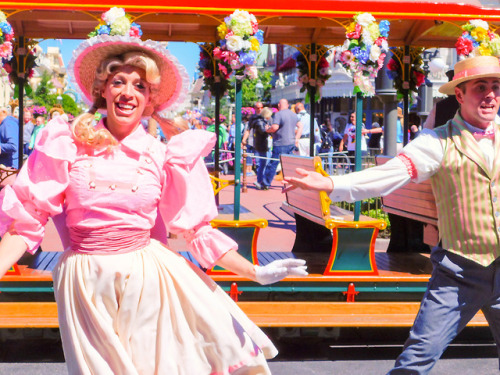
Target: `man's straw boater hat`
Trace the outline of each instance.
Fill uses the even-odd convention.
[[[102,18],[104,22],[97,26],[94,32],[89,34],[90,38],[81,43],[73,53],[73,56],[68,66],[73,81],[81,93],[85,101],[90,105],[94,104],[96,98],[92,96],[92,89],[97,69],[102,61],[108,58],[131,52],[139,52],[153,59],[158,67],[160,74],[160,82],[152,93],[151,104],[144,110],[144,116],[149,116],[154,112],[158,113],[172,111],[185,102],[188,90],[189,78],[185,69],[178,61],[166,48],[166,44],[150,40],[144,41],[140,39],[142,32],[139,25],[130,22],[123,9],[119,8],[112,8],[103,14]],[[105,111],[105,102],[101,100],[100,113]]]
[[[483,78],[500,78],[500,65],[499,61],[500,51],[500,38],[497,34],[490,32],[487,22],[480,20],[472,20],[461,28],[465,30],[456,43],[457,54],[461,60],[455,64],[453,79],[439,88],[439,92],[449,95],[454,95],[456,86],[463,82]]]

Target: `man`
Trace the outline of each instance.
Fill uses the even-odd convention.
[[[299,155],[304,156],[310,156],[310,116],[306,111],[303,103],[299,102],[300,103],[295,104],[295,111],[299,119],[301,125],[299,130],[300,134],[300,138],[298,143]],[[318,124],[316,119],[314,119],[314,144],[321,144],[321,136]]]
[[[342,141],[340,142],[339,149],[340,152],[344,151],[344,147],[346,147],[351,164],[351,169],[354,170],[354,161],[356,146],[356,115],[353,111],[349,116],[349,122],[346,126],[344,131],[344,135]],[[365,155],[367,152],[367,146],[365,136],[367,131],[363,122],[362,126],[361,147],[362,155]]]
[[[267,139],[268,133],[263,134],[259,130],[266,126],[266,121],[261,114],[264,107],[262,102],[256,102],[254,107],[255,113],[250,116],[247,127],[245,129],[242,138],[242,142],[243,148],[246,148],[247,153],[253,153],[257,156],[256,161],[257,180],[255,186],[258,190],[262,190],[263,178],[263,174],[267,161],[266,156],[267,158],[268,144]],[[252,159],[247,157],[247,167],[246,174],[250,173],[252,169]]]
[[[500,105],[500,66],[498,58],[491,56],[480,56],[462,60],[456,64],[454,78],[439,89],[441,93],[455,95],[460,107],[454,118],[435,130],[424,129],[419,136],[405,147],[399,155],[382,166],[340,177],[323,177],[317,173],[300,170],[301,178],[286,179],[293,187],[329,191],[331,199],[336,201],[347,200],[353,201],[388,193],[412,180],[418,183],[430,178],[438,209],[440,243],[432,250],[431,257],[434,269],[419,311],[403,351],[389,374],[428,374],[448,345],[481,308],[488,321],[498,348],[500,344],[500,202],[500,124],[495,118]]]
[[[275,175],[281,154],[291,154],[297,146],[300,138],[300,127],[301,125],[296,114],[289,109],[289,102],[285,99],[281,99],[278,104],[278,112],[273,116],[272,125],[268,127],[266,131],[272,135],[273,141],[273,147],[271,157],[271,159],[265,168],[262,188],[267,190],[271,184]]]
[[[27,157],[29,153],[28,150],[29,145],[31,137],[34,127],[33,116],[30,110],[26,109],[25,108],[23,119],[24,117],[23,136],[23,144],[24,156]]]
[[[11,116],[8,108],[2,107],[0,110],[0,164],[10,167],[19,168],[18,161],[18,147],[19,141],[18,126],[18,120]]]

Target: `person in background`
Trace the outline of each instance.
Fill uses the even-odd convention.
[[[353,111],[349,116],[349,123],[346,125],[342,141],[340,142],[339,149],[340,152],[344,151],[346,147],[348,156],[350,160],[351,168],[353,171],[354,167],[354,159],[356,147],[356,115]],[[362,155],[367,155],[367,145],[365,135],[367,131],[364,124],[362,122],[361,127],[362,136],[361,134],[361,151]]]
[[[264,107],[262,102],[256,102],[254,107],[255,113],[250,116],[248,120],[247,125],[243,133],[242,140],[242,146],[246,149],[247,153],[254,153],[258,156],[260,156],[261,152],[257,153],[255,146],[255,141],[257,136],[255,132],[257,127],[256,121],[261,122],[262,119],[261,112]],[[247,157],[247,174],[252,171],[253,162],[253,158]],[[256,166],[256,171],[258,168],[259,160],[255,160]],[[261,180],[257,179],[257,183],[262,184],[262,175]],[[264,148],[260,147],[261,151]],[[267,146],[265,151],[267,153]]]
[[[304,156],[310,156],[310,114],[306,111],[303,102],[299,102],[295,104],[294,110],[297,115],[301,125],[300,129],[296,131],[300,133],[300,138],[298,142],[298,149],[299,155]],[[314,121],[314,144],[318,146],[321,142],[321,136],[319,127],[315,118]]]
[[[322,163],[329,167],[324,169],[328,171],[329,174],[333,174],[333,169],[332,160],[333,152],[337,150],[340,143],[343,137],[339,132],[334,129],[329,118],[325,118],[325,123],[321,126],[322,141],[318,150],[318,154],[327,154],[327,163]],[[324,158],[322,155],[322,159],[324,162]]]
[[[371,135],[367,143],[368,150],[372,156],[377,155],[381,153],[382,147],[381,141],[383,136],[383,128],[376,119],[375,115],[373,118],[375,121],[372,120],[372,126],[367,133]]]
[[[500,120],[497,116],[500,105],[500,60],[494,56],[476,56],[459,61],[454,68],[454,79],[440,87],[439,92],[449,95],[454,93],[461,109],[443,126],[432,129],[425,129],[395,157],[382,166],[373,167],[346,176],[324,177],[318,173],[301,169],[296,170],[301,177],[284,179],[291,187],[326,191],[333,201],[357,201],[387,194],[411,181],[418,183],[430,179],[438,210],[438,225],[440,241],[431,251],[431,260],[434,268],[418,313],[403,350],[389,375],[410,374],[427,375],[448,346],[480,309],[487,320],[500,353],[500,228],[498,216],[500,200],[500,159],[499,155],[500,133]]]
[[[185,70],[161,43],[141,40],[126,30],[126,35],[97,35],[82,43],[75,51],[69,69],[82,96],[91,103],[90,110],[75,119],[72,128],[59,116],[41,130],[33,152],[12,186],[6,187],[0,201],[0,277],[27,251],[33,253],[44,236],[44,227],[49,217],[58,217],[60,232],[68,243],[53,272],[55,297],[64,352],[69,374],[169,374],[271,374],[265,358],[278,354],[275,347],[257,326],[251,322],[225,292],[197,267],[159,241],[171,233],[186,237],[187,248],[203,267],[210,268],[217,264],[248,279],[265,284],[275,282],[290,274],[306,275],[302,260],[282,260],[263,266],[254,266],[238,253],[236,242],[209,224],[217,214],[212,186],[203,158],[215,146],[215,135],[205,131],[190,131],[161,116],[164,111],[172,112],[186,100],[189,84]],[[148,133],[141,124],[141,118],[151,116],[157,121],[169,139],[167,146]],[[114,8],[102,18],[125,17],[124,9]],[[94,124],[94,111],[107,111],[98,124]]]
[[[29,146],[31,138],[34,128],[33,116],[30,110],[25,108],[23,118],[24,118],[23,135],[23,151],[25,159],[28,155],[29,151]]]
[[[278,104],[279,111],[275,113],[272,121],[272,125],[268,127],[266,131],[272,135],[273,143],[271,159],[266,166],[264,173],[262,188],[268,190],[275,176],[281,154],[291,154],[298,145],[300,137],[300,132],[301,124],[296,114],[289,109],[289,102],[285,99],[281,99]]]
[[[259,111],[259,114],[253,117],[251,121],[251,128],[253,129],[254,139],[254,146],[257,166],[256,171],[257,180],[255,183],[255,187],[259,190],[263,189],[264,172],[270,156],[268,140],[270,136],[267,130],[270,126],[270,123],[273,113],[271,109],[266,107]]]
[[[34,150],[39,132],[43,129],[46,123],[45,120],[44,116],[40,115],[36,117],[35,122],[35,126],[32,133],[28,147],[28,150],[27,155],[29,156],[33,151]]]
[[[3,166],[18,168],[19,164],[18,157],[19,153],[18,149],[19,139],[19,125],[18,120],[9,114],[10,112],[7,107],[0,107],[0,164],[5,165]]]

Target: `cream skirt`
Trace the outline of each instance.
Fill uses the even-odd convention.
[[[270,374],[265,358],[271,358],[277,354],[276,349],[267,337],[208,276],[181,256],[169,250],[153,239],[144,249],[130,253],[110,255],[90,255],[66,251],[62,254],[58,265],[54,270],[54,286],[58,309],[60,328],[65,356],[70,374],[119,375],[137,374],[146,375]]]

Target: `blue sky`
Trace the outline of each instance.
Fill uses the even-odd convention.
[[[189,76],[192,80],[196,71],[196,67],[199,61],[199,48],[197,44],[185,42],[168,42],[168,48],[173,55],[176,56],[180,63],[187,69]],[[48,39],[40,43],[45,53],[48,46],[59,47],[61,51],[65,65],[67,66],[71,58],[73,52],[81,42],[81,40],[71,40],[67,39],[63,40],[59,39]]]

